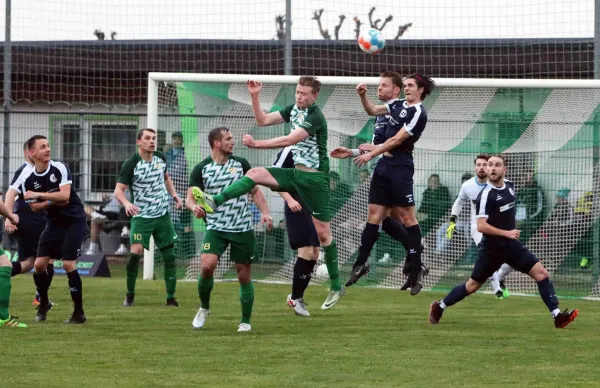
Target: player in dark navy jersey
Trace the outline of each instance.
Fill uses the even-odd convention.
[[[476,205],[477,229],[484,235],[478,247],[478,257],[469,280],[450,291],[443,300],[433,302],[430,309],[429,322],[436,325],[442,317],[444,309],[460,301],[469,295],[477,291],[483,284],[502,264],[506,263],[515,269],[532,277],[537,283],[540,295],[550,312],[557,328],[564,328],[576,318],[578,310],[566,310],[561,313],[558,307],[559,303],[547,271],[538,259],[519,241],[520,231],[516,229],[516,199],[513,183],[504,179],[506,171],[505,160],[500,156],[491,156],[488,161],[489,181],[477,198]]]
[[[8,220],[5,223],[5,229],[7,233],[16,235],[18,243],[18,261],[13,262],[12,276],[28,272],[33,268],[36,255],[39,238],[46,225],[47,215],[45,211],[33,212],[30,207],[19,193],[23,192],[22,187],[26,178],[30,175],[34,167],[34,163],[29,153],[26,141],[23,146],[23,150],[25,162],[17,170],[14,174],[5,198],[5,203],[20,219],[18,227],[14,225]],[[49,276],[49,283],[51,284],[54,272],[53,263],[52,259],[48,265],[47,271]],[[32,304],[39,305],[39,294],[37,294]]]
[[[343,159],[358,156],[362,153],[370,152],[378,146],[384,144],[387,139],[387,127],[391,116],[387,114],[376,116],[373,131],[373,138],[372,143],[361,144],[358,149],[349,149],[345,147],[338,147],[331,152],[331,157]],[[379,99],[390,107],[390,111],[394,110],[404,102],[398,98],[402,89],[403,83],[400,73],[388,71],[380,74],[380,80],[377,91],[378,100]],[[402,219],[397,208],[392,208],[390,215],[383,220],[381,224],[381,229],[391,237],[397,240],[403,245],[407,252],[409,251],[406,241],[407,233],[402,224]],[[367,261],[370,250],[364,249],[359,251],[359,255],[355,262],[349,280],[344,284],[348,287],[357,282],[359,278],[367,274],[370,270],[369,265]],[[371,185],[369,195],[369,206],[378,206],[381,202],[381,196],[386,194],[380,192],[380,188],[376,185]],[[410,266],[405,266],[405,275],[410,271]]]
[[[421,265],[421,232],[416,216],[413,192],[413,177],[414,171],[413,154],[414,144],[418,141],[427,123],[427,112],[421,103],[433,90],[435,84],[430,78],[420,74],[412,74],[404,79],[403,87],[405,99],[389,104],[373,106],[366,97],[366,84],[358,85],[356,89],[365,110],[369,115],[378,116],[388,114],[390,118],[386,127],[385,142],[370,151],[355,158],[355,163],[360,167],[379,155],[384,155],[377,163],[371,183],[368,220],[362,235],[359,256],[364,265],[373,246],[377,240],[379,225],[392,211],[396,212],[406,230],[407,266],[410,270],[404,289],[411,288],[411,295],[417,295],[422,287],[422,279],[427,273],[427,268]],[[360,267],[354,272],[359,274]]]
[[[302,316],[310,316],[304,301],[304,293],[312,277],[314,267],[319,257],[320,252],[319,248],[320,244],[317,233],[312,220],[312,215],[309,209],[303,202],[297,193],[277,192],[285,200],[285,206],[284,210],[286,225],[286,229],[290,246],[293,250],[297,250],[297,258],[295,262],[293,271],[292,292],[287,298],[287,303],[289,307],[293,309],[296,314]],[[295,168],[292,146],[283,149],[278,153],[273,167],[286,168]]]
[[[75,263],[80,254],[81,246],[87,230],[86,216],[82,202],[72,186],[72,178],[71,173],[67,165],[50,159],[50,148],[47,137],[36,135],[28,140],[29,151],[35,163],[33,171],[25,180],[23,187],[25,200],[29,202],[31,209],[35,212],[46,210],[48,214],[48,220],[45,228],[40,237],[34,268],[34,280],[40,296],[40,302],[36,317],[36,321],[45,321],[49,306],[48,294],[49,282],[47,267],[50,259],[62,258],[64,267],[67,273],[69,286],[74,306],[74,310],[71,316],[65,323],[84,323],[86,319],[83,309],[82,300],[82,283]]]

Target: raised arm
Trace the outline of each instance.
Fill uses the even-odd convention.
[[[360,84],[356,86],[356,91],[359,96],[364,109],[367,114],[371,116],[377,116],[386,115],[389,113],[388,109],[386,105],[373,105],[368,99],[366,95],[367,88],[365,84]]]
[[[260,103],[259,94],[262,88],[262,83],[258,81],[248,80],[247,83],[248,90],[251,96],[252,105],[257,125],[262,127],[263,126],[268,126],[282,123],[285,121],[279,112],[265,113],[262,109]]]

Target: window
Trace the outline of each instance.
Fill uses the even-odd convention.
[[[60,144],[59,152],[56,159],[63,161],[68,165],[71,171],[73,180],[73,188],[80,191],[82,183],[82,176],[81,163],[83,155],[82,154],[82,127],[78,124],[63,124],[62,126],[60,136],[56,139],[55,144]],[[54,154],[51,158],[55,158]]]
[[[137,124],[91,124],[92,139],[91,156],[91,192],[105,192],[114,190],[122,163],[134,154],[136,149],[136,140]]]

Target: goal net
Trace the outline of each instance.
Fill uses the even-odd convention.
[[[593,81],[531,81],[438,79],[438,89],[424,101],[429,117],[428,125],[414,151],[415,168],[414,183],[415,201],[426,248],[422,258],[431,270],[424,283],[428,290],[446,290],[468,278],[477,254],[470,236],[470,205],[466,204],[458,219],[456,233],[450,241],[445,236],[451,208],[463,181],[473,176],[474,158],[478,153],[504,153],[507,159],[508,177],[516,185],[518,227],[522,230],[521,239],[549,270],[558,294],[575,297],[600,296],[599,229],[600,83]],[[234,153],[247,159],[252,166],[271,166],[278,150],[251,150],[241,144],[242,135],[248,133],[259,139],[280,136],[290,131],[289,124],[260,128],[256,126],[245,81],[249,76],[150,73],[148,124],[156,123],[160,130],[183,133],[186,166],[174,180],[186,186],[192,167],[210,154],[206,135],[213,127],[224,126],[231,130],[236,141]],[[340,275],[346,277],[356,257],[362,230],[366,221],[369,182],[374,163],[361,170],[350,161],[331,158],[333,228],[339,251]],[[363,110],[354,89],[358,82],[367,82],[370,101],[376,102],[377,78],[322,77],[323,86],[317,101],[328,121],[328,150],[341,145],[351,148],[372,141],[373,121]],[[283,202],[277,194],[263,187],[274,221],[274,230],[268,233],[259,223],[254,226],[260,253],[253,267],[254,280],[291,282],[295,253],[289,248],[283,212]],[[358,284],[398,288],[403,284],[402,265],[406,254],[401,245],[382,232],[370,256],[371,272]],[[199,253],[205,224],[182,215],[186,212],[175,211],[173,217],[180,230],[190,231],[178,243],[180,270],[189,279],[197,278],[201,264]],[[258,76],[264,84],[260,97],[263,109],[268,112],[276,111],[293,102],[297,76]],[[525,275],[513,271],[505,280],[512,293],[535,294],[537,284]],[[215,277],[222,279],[235,279],[235,270],[227,252],[221,259]],[[160,253],[155,253],[154,270],[161,271]],[[327,282],[327,275],[313,277],[315,283]]]

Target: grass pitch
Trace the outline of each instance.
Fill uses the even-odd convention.
[[[164,282],[138,282],[135,308],[123,308],[124,279],[83,279],[85,305],[88,322],[80,326],[67,326],[62,323],[72,312],[66,277],[55,276],[50,298],[58,304],[48,315],[48,322],[35,323],[35,311],[31,305],[35,286],[29,276],[14,277],[11,311],[31,326],[27,329],[1,329],[0,336],[4,359],[0,372],[3,387],[183,387],[192,386],[215,387],[418,387],[597,386],[600,382],[600,301],[562,300],[561,307],[579,307],[581,315],[566,330],[555,329],[544,304],[539,298],[512,297],[499,302],[489,295],[475,295],[447,310],[439,326],[430,326],[427,322],[429,304],[442,294],[423,292],[415,297],[397,290],[351,288],[333,310],[321,311],[320,306],[327,294],[323,286],[310,286],[305,297],[312,317],[296,317],[284,302],[290,286],[257,284],[251,333],[236,333],[240,315],[239,290],[237,283],[215,283],[211,302],[211,313],[203,330],[192,330],[191,323],[198,306],[196,283],[179,282],[177,296],[182,307],[178,309],[164,307]]]

